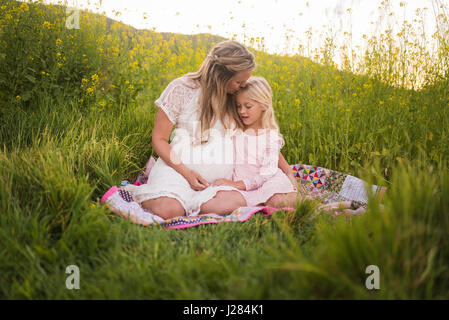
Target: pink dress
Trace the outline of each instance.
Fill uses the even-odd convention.
[[[262,205],[272,196],[277,193],[285,193],[296,192],[291,182],[285,173],[278,167],[279,153],[283,145],[282,139],[275,130],[266,130],[258,135],[250,135],[241,131],[233,136],[235,161],[235,165],[233,175],[233,181],[243,181],[246,187],[246,191],[241,191],[247,202],[247,206],[253,206]]]

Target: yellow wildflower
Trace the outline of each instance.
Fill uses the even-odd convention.
[[[29,9],[28,4],[26,3],[22,3],[22,4],[19,8],[23,10],[24,11],[28,11]]]
[[[93,74],[91,77],[93,83],[97,83],[99,80],[99,76],[97,74]]]

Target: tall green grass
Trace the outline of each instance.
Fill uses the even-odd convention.
[[[443,69],[439,70],[440,80],[429,82],[421,90],[411,90],[368,72],[364,75],[335,69],[330,63],[323,65],[306,58],[272,55],[254,50],[258,65],[255,73],[268,79],[273,88],[276,113],[286,144],[282,151],[289,163],[309,163],[353,174],[373,183],[389,186],[383,206],[370,198],[367,214],[349,217],[320,213],[311,202],[302,203],[294,212],[278,212],[269,217],[257,215],[247,222],[199,226],[191,229],[168,231],[158,226],[146,227],[135,225],[111,213],[98,201],[107,189],[125,179],[134,180],[152,152],[150,141],[156,108],[153,102],[172,78],[197,69],[205,55],[218,38],[207,35],[189,37],[140,31],[83,11],[81,29],[69,31],[64,28],[65,8],[30,4],[27,10],[15,1],[3,1],[0,16],[0,42],[9,44],[0,48],[0,182],[0,297],[4,299],[405,299],[447,299],[449,284],[447,265],[449,254],[447,235],[449,229],[448,112],[449,93]],[[65,288],[66,267],[73,264],[80,267],[80,291]],[[368,265],[378,265],[380,273],[380,290],[368,290],[365,286]],[[52,39],[51,46],[41,51],[22,34],[30,27],[33,35]],[[46,58],[59,52],[74,64],[60,67]],[[31,80],[28,67],[36,71],[35,84]],[[23,65],[11,63],[12,58],[27,61]],[[59,44],[68,44],[62,51],[53,51]],[[55,28],[48,31],[43,24],[46,20]],[[65,73],[76,78],[64,79]]]

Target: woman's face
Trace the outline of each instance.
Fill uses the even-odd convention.
[[[240,88],[244,88],[246,86],[246,82],[250,77],[253,70],[249,70],[247,71],[241,71],[235,74],[230,80],[227,87],[227,93],[229,94],[233,94],[237,93]]]

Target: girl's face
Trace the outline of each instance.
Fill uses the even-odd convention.
[[[228,94],[233,94],[237,93],[240,88],[244,88],[246,86],[246,82],[250,77],[253,70],[248,70],[246,71],[241,71],[237,73],[231,78],[229,82],[226,90]]]
[[[246,129],[251,128],[255,130],[262,129],[262,117],[265,111],[263,106],[255,101],[248,98],[246,92],[242,91],[237,93],[236,97],[236,101],[237,111],[241,119],[244,124]]]

